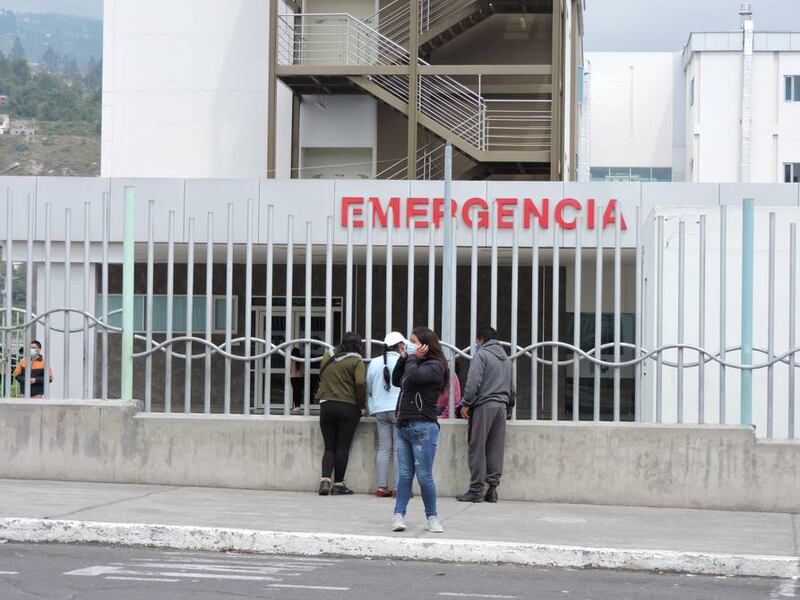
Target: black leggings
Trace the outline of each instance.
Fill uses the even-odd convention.
[[[329,400],[322,403],[320,410],[320,425],[324,441],[325,450],[322,461],[322,477],[330,478],[335,471],[334,482],[338,483],[343,482],[349,458],[350,447],[360,418],[359,408],[354,404]]]
[[[303,406],[304,402],[304,377],[292,377],[290,379],[293,395],[293,404],[294,408],[299,408]]]

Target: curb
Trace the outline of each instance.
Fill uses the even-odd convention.
[[[800,578],[800,558],[788,556],[781,556],[578,547],[572,546],[436,539],[422,539],[293,532],[278,532],[225,528],[13,518],[0,519],[0,539],[20,543],[98,544],[200,551],[233,551],[260,554],[283,554],[303,556],[336,556],[464,563],[495,563],[541,567],[619,569],[658,572],[671,572],[701,575]]]

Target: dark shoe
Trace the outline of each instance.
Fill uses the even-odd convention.
[[[484,501],[491,503],[497,503],[498,499],[497,486],[489,486],[489,487],[484,497]]]
[[[390,492],[387,488],[383,487],[380,487],[376,489],[375,494],[377,497],[383,498],[392,497],[392,492]]]
[[[344,483],[335,483],[331,490],[331,495],[351,495],[355,493],[348,488]]]
[[[321,496],[327,496],[331,493],[331,489],[332,485],[330,479],[323,479],[320,483],[318,494]]]
[[[470,490],[465,493],[456,497],[459,502],[466,502],[479,503],[484,501],[484,496],[483,492],[472,490]]]

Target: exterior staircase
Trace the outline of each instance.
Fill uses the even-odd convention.
[[[309,80],[326,92],[330,90],[341,91],[349,87],[368,93],[406,116],[414,109],[417,123],[440,139],[451,143],[463,155],[476,163],[550,163],[552,116],[550,100],[523,100],[516,98],[487,98],[449,75],[418,73],[416,102],[410,102],[410,75],[412,60],[420,71],[431,65],[406,47],[409,37],[409,3],[405,0],[395,0],[367,19],[358,19],[346,13],[311,13],[282,16],[278,20],[277,58],[285,82],[299,93],[310,93],[302,87]],[[420,0],[420,47],[433,48],[484,19],[508,1],[496,0]],[[529,4],[520,0],[514,4]]]

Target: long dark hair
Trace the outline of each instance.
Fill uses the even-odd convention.
[[[420,344],[428,346],[428,355],[434,359],[438,360],[443,364],[445,371],[444,385],[447,386],[449,383],[450,374],[447,360],[445,356],[439,339],[435,332],[426,327],[417,327],[411,333],[419,340]]]
[[[338,355],[350,353],[354,353],[361,354],[362,338],[358,333],[352,332],[346,332],[343,336],[339,345],[335,350],[335,354]]]
[[[400,342],[390,347],[385,344],[383,346],[383,362],[384,366],[383,370],[384,386],[385,391],[390,391],[392,386],[391,381],[391,373],[388,366],[388,359],[387,355],[389,351],[399,351]]]

